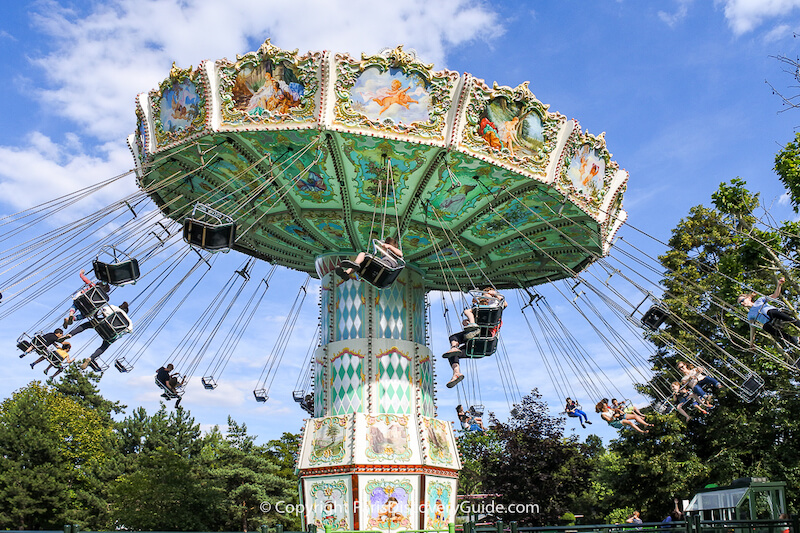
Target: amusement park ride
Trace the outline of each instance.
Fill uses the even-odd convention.
[[[396,529],[441,528],[454,519],[459,458],[451,425],[435,418],[432,354],[426,343],[426,293],[431,290],[528,287],[574,275],[609,250],[611,239],[626,217],[621,205],[628,176],[611,159],[603,138],[582,132],[575,121],[549,111],[526,87],[491,87],[468,74],[434,70],[400,47],[358,60],[343,54],[286,52],[266,43],[257,51],[231,60],[207,61],[195,69],[174,69],[157,90],[138,96],[138,133],[128,139],[136,161],[138,182],[165,215],[183,224],[183,239],[204,250],[232,249],[268,262],[306,272],[321,279],[321,341],[314,357],[313,418],[307,421],[298,465],[307,522],[342,529]],[[396,236],[405,262],[388,269],[373,254],[354,280],[343,280],[334,273],[339,263],[389,236]],[[492,355],[494,343],[468,353],[473,357]],[[500,322],[496,312],[493,323],[478,324],[487,330]]]
[[[357,59],[345,54],[290,52],[266,42],[259,50],[229,60],[205,61],[196,68],[173,68],[158,88],[137,97],[137,132],[128,138],[140,191],[93,219],[58,236],[99,252],[92,266],[97,280],[115,287],[169,272],[195,253],[200,258],[178,285],[214,261],[215,253],[233,250],[249,256],[224,289],[239,293],[259,261],[304,272],[321,282],[319,334],[312,347],[313,395],[300,390],[294,399],[313,416],[306,422],[298,465],[306,523],[343,530],[441,529],[456,516],[456,479],[461,466],[452,425],[436,417],[434,369],[428,326],[428,292],[470,292],[484,288],[529,290],[533,286],[576,277],[591,264],[603,260],[626,216],[621,204],[629,176],[611,158],[603,135],[592,135],[536,99],[525,83],[513,89],[447,70],[434,70],[400,47]],[[121,316],[94,314],[114,299],[98,284],[84,289],[73,304],[109,345],[123,335]],[[139,352],[115,359],[115,369],[127,373],[158,332],[141,337],[177,290],[177,286],[137,317],[133,332],[118,342]],[[476,307],[477,329],[461,356],[476,360],[494,354],[503,308]],[[193,344],[200,335],[193,330],[170,357],[187,379],[194,374],[206,348]],[[225,342],[228,358],[259,306],[255,291]],[[108,218],[133,213],[133,218],[102,239],[82,241]],[[52,356],[42,335],[20,338],[19,347]],[[389,236],[396,239],[403,256],[386,265],[380,247]],[[656,306],[641,312],[644,326],[657,330],[667,314]],[[201,384],[212,390],[226,361],[224,357],[211,365]],[[71,275],[71,264],[58,263],[40,267],[42,277]],[[3,293],[22,299],[25,272],[5,284]],[[366,252],[358,273],[342,277],[340,264]],[[180,238],[190,245],[149,270],[145,270]],[[221,298],[201,323],[231,311]],[[307,280],[286,320],[292,324],[306,292]],[[159,283],[142,290],[142,304],[157,293]],[[257,401],[268,401],[266,386],[253,391]],[[165,398],[180,397],[185,381],[174,390],[165,390]],[[152,201],[158,207],[145,216],[140,205]],[[101,360],[92,361],[96,370],[105,370]],[[122,252],[121,242],[134,243]]]

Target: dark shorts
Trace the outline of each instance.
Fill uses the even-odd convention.
[[[450,335],[449,339],[450,343],[455,342],[460,346],[466,343],[466,339],[465,335],[463,331],[461,331]]]

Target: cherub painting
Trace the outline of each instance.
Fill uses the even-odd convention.
[[[176,84],[169,88],[163,91],[160,101],[160,118],[163,130],[169,132],[175,132],[187,128],[199,113],[199,98],[196,93],[196,88],[193,82],[187,81],[180,84]]]
[[[594,196],[601,190],[605,173],[605,163],[588,144],[584,144],[579,149],[576,155],[570,160],[567,172],[567,176],[576,190],[582,193]]]
[[[425,122],[429,120],[429,112],[430,96],[423,80],[416,76],[410,76],[397,69],[391,69],[383,72],[376,68],[368,68],[359,76],[350,92],[353,108],[373,120],[380,120],[387,116],[397,122],[408,124],[415,122]]]

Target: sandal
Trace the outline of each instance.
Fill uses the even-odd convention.
[[[344,267],[351,268],[356,272],[360,270],[360,265],[350,260],[343,260],[341,261],[340,262],[340,267]]]
[[[338,276],[344,281],[348,281],[352,279],[349,274],[348,274],[340,267],[336,267],[335,271]]]
[[[462,381],[465,377],[463,374],[459,374],[459,375],[449,381],[446,385],[447,388],[452,388]]]

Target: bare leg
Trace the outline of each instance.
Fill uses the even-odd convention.
[[[648,424],[642,417],[633,413],[627,413],[626,415],[626,419],[631,420],[633,420],[640,424],[647,426],[652,426],[652,424]]]
[[[692,419],[691,418],[688,414],[683,408],[683,404],[679,404],[681,405],[676,406],[677,411],[682,415],[684,416],[687,422]]]
[[[353,261],[355,263],[360,267],[364,260],[366,256],[365,252],[360,252],[357,256]],[[353,273],[354,269],[352,267],[350,268],[345,269],[346,274],[348,274],[348,275]]]
[[[643,430],[636,425],[632,420],[626,420],[628,419],[620,421],[623,424],[628,425],[634,429],[641,433],[648,433],[647,431]]]
[[[463,313],[466,318],[468,319],[470,323],[475,323],[475,319],[474,314],[471,308],[466,308],[468,309],[464,309]]]
[[[30,365],[32,369],[36,364],[37,364],[45,360],[45,357],[43,356],[41,357],[32,363]]]

